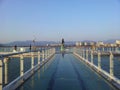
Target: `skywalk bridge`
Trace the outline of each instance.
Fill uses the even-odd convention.
[[[21,90],[96,90],[97,87],[97,90],[115,90],[120,89],[120,77],[116,77],[115,75],[114,68],[114,52],[118,54],[119,54],[119,52],[111,51],[107,52],[98,50],[93,50],[89,48],[79,48],[73,47],[75,48],[70,48],[64,51],[65,52],[56,51],[55,48],[47,48],[40,50],[29,51],[19,52],[7,52],[0,55],[0,90],[16,90],[14,89]],[[107,67],[110,67],[108,71],[103,69],[102,66],[102,59],[101,59],[106,53],[109,59],[109,66]]]

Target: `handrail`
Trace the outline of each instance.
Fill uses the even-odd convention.
[[[30,51],[20,52],[12,52],[14,53],[0,55],[0,58],[8,57],[13,55],[24,54],[24,53],[37,52],[41,50],[32,50],[34,51]]]
[[[118,78],[114,76],[114,59],[113,61],[114,56],[114,52],[110,51],[108,52],[107,50],[107,52],[109,56],[109,60],[110,60],[109,64],[110,70],[109,68],[109,73],[101,68],[101,58],[103,51],[95,50],[87,50],[83,48],[81,49],[76,48],[78,49],[75,49],[74,53],[73,54],[83,61],[86,63],[84,64],[88,64],[87,65],[98,73],[102,76],[107,80],[110,82],[111,82],[111,84],[120,89],[120,79],[118,79]],[[97,64],[99,65],[96,65],[93,63],[94,57],[93,58],[94,54],[96,54],[98,59],[97,58],[98,62]],[[88,58],[88,54],[89,56],[91,58]],[[105,50],[104,53],[106,53]],[[90,51],[89,53],[87,52]],[[120,53],[119,54],[120,56]]]
[[[46,49],[41,50],[43,51],[39,50],[35,50],[23,52],[17,52],[9,54],[1,55],[0,56],[0,90],[14,90],[27,80],[30,76],[34,74],[35,70],[36,71],[49,60],[51,59],[49,58],[52,58],[55,53],[55,48],[48,48]],[[3,70],[7,70],[2,68],[4,68],[5,65],[6,67],[7,62],[7,58],[11,56],[15,56],[13,55],[20,55],[17,57],[20,57],[20,75],[15,79],[7,85],[3,87],[3,74]],[[30,53],[31,61],[31,67],[28,71],[24,72],[24,58],[25,56],[21,54],[25,54],[23,53]],[[37,58],[37,63],[35,66],[34,61],[35,60],[34,57],[35,57],[34,54],[36,55],[38,59]],[[41,57],[42,61],[40,59]],[[5,74],[6,72],[6,71],[4,72]],[[33,53],[36,52],[38,53]]]

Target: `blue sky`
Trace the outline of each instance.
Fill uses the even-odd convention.
[[[36,40],[41,41],[45,40],[52,41],[58,41],[62,39],[60,38],[63,38],[68,41],[77,40],[75,41],[88,40],[100,40],[115,39],[120,38],[120,0],[0,0],[0,42],[6,43],[5,42],[28,40],[33,40],[34,37],[36,37]]]

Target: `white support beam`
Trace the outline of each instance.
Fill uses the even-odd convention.
[[[38,64],[40,64],[40,51],[38,51]]]
[[[101,54],[99,50],[98,53],[98,68],[101,69]]]
[[[4,58],[4,71],[5,69],[4,73],[5,79],[4,81],[6,85],[8,82],[8,58]]]
[[[20,56],[20,76],[23,76],[24,72],[24,58],[22,54]]]
[[[93,51],[91,49],[91,62],[93,65]]]
[[[45,56],[44,58],[45,54],[44,56],[44,50],[42,50],[42,62],[44,62]]]
[[[110,75],[113,76],[114,76],[114,69],[113,71],[114,67],[113,56],[112,52],[110,52]]]
[[[4,61],[0,60],[0,90],[2,90],[3,86],[3,62]]]
[[[34,52],[31,52],[31,68],[34,68]]]

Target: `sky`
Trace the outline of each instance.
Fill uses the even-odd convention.
[[[99,40],[116,39],[120,38],[120,0],[0,0],[0,43],[4,43],[14,41],[21,41],[32,40],[34,39],[38,41],[58,41],[62,39],[60,38],[63,38],[68,41],[72,41],[91,40]]]

